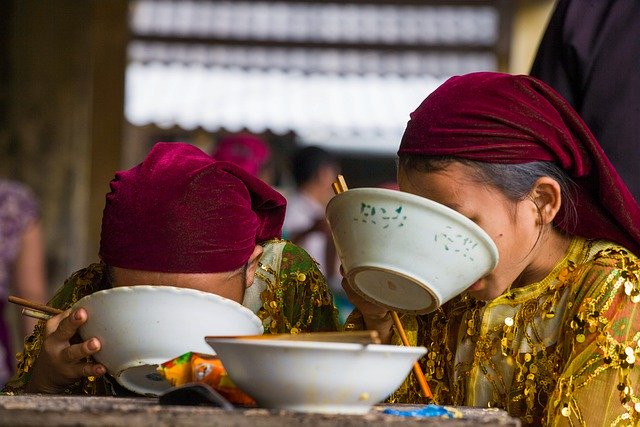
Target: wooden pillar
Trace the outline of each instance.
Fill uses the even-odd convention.
[[[6,55],[8,66],[6,81],[6,122],[1,122],[0,154],[3,159],[2,172],[11,178],[22,180],[32,186],[41,199],[43,222],[46,239],[49,277],[53,287],[57,287],[70,272],[97,258],[99,220],[108,182],[120,163],[123,115],[124,71],[127,34],[127,0],[11,0]]]
[[[91,120],[92,124],[90,157],[91,161],[90,181],[88,255],[90,260],[96,260],[99,246],[102,213],[105,201],[105,195],[109,190],[109,182],[113,177],[115,171],[121,168],[123,154],[124,111],[124,95],[126,60],[126,48],[128,40],[127,0],[92,0],[93,7],[92,14],[93,22],[91,34],[92,38],[91,50],[92,58],[91,70],[92,78]]]
[[[528,74],[542,36],[554,7],[554,0],[518,0],[514,2],[514,8],[511,50],[508,71],[515,74]]]

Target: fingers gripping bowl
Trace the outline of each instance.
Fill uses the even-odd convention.
[[[211,354],[211,349],[203,338],[208,335],[254,335],[263,333],[262,322],[252,311],[233,301],[210,293],[190,289],[167,286],[155,286],[139,285],[103,290],[84,297],[74,305],[74,309],[82,307],[88,312],[88,321],[78,330],[83,339],[98,337],[103,347],[94,356],[95,360],[103,364],[111,375],[123,386],[137,393],[148,395],[158,395],[172,386],[155,371],[158,365],[190,351]]]
[[[357,292],[366,299],[396,311],[421,314],[430,312],[462,292],[483,276],[495,268],[498,258],[497,248],[489,236],[477,225],[461,214],[443,205],[422,197],[394,190],[371,188],[356,188],[334,196],[327,205],[326,216],[346,277]]]

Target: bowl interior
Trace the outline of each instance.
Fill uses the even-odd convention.
[[[125,387],[139,394],[158,395],[171,385],[157,376],[155,369],[158,365],[190,351],[211,354],[211,349],[203,338],[208,335],[254,335],[263,333],[263,327],[259,318],[250,310],[238,303],[217,295],[195,290],[168,286],[153,286],[141,285],[115,288],[97,292],[80,299],[73,307],[84,307],[88,314],[88,321],[80,329],[80,335],[85,339],[96,337],[101,341],[102,349],[94,356],[97,361],[105,365],[109,373]]]
[[[207,342],[216,351],[232,380],[244,391],[253,397],[261,407],[307,412],[362,414],[368,412],[371,406],[383,400],[400,386],[412,368],[415,361],[428,351],[423,347],[403,347],[390,345],[274,340],[250,340],[207,337]]]
[[[386,267],[362,265],[349,270],[346,275],[351,284],[355,284],[355,290],[366,299],[395,311],[420,314],[431,312],[441,306],[441,298],[434,292],[428,284],[410,274],[406,274],[401,271],[394,270],[393,266]]]
[[[495,268],[499,259],[497,249],[491,238],[476,224],[456,211],[426,198],[394,190],[374,188],[358,188],[336,195],[328,204],[326,214],[334,242],[346,276],[357,292],[367,299],[396,311],[421,314],[430,312],[462,292],[480,278]]]

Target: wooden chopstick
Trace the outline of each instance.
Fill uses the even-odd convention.
[[[348,187],[344,178],[343,175],[339,174],[337,177],[337,182],[342,191],[340,192],[344,192],[348,190]]]
[[[416,361],[413,367],[414,373],[425,396],[429,398],[434,398],[431,391],[426,380],[426,378],[418,362]],[[406,346],[410,346],[410,344],[398,315],[395,311],[390,311],[397,331],[405,347]]]
[[[23,308],[21,312],[23,316],[41,320],[46,320],[50,319],[54,315],[46,313],[40,311],[27,308]]]
[[[348,190],[348,188],[345,180],[342,174],[337,176],[337,181],[333,183],[332,184],[332,190],[333,188],[335,194],[339,194]]]
[[[332,183],[332,188],[334,191],[336,195],[344,192],[348,190],[348,187],[346,187],[346,183],[343,176],[342,175],[338,175],[337,179],[338,180]]]
[[[426,378],[417,360],[413,365],[413,370],[423,393],[427,397],[432,399],[433,395],[426,380]],[[390,311],[396,329],[404,346],[410,346],[409,342],[399,317],[395,311]],[[332,183],[332,188],[335,194],[339,194],[348,190],[346,182],[343,175],[337,175],[337,182]]]
[[[356,331],[334,332],[316,332],[293,334],[284,333],[282,334],[270,334],[242,336],[208,336],[207,339],[215,339],[220,338],[224,339],[253,340],[276,340],[299,341],[334,342],[368,344],[381,344],[378,331]]]
[[[27,308],[22,310],[22,314],[29,317],[40,319],[47,320],[51,317],[60,313],[64,310],[59,309],[42,304],[14,296],[9,296],[7,301]]]

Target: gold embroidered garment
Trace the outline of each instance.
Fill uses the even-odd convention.
[[[247,289],[243,305],[252,310],[262,320],[265,333],[291,333],[325,331],[335,331],[339,329],[338,316],[331,293],[315,261],[301,248],[287,241],[281,240],[274,240],[263,243],[264,251],[252,286]],[[102,264],[94,264],[73,274],[57,292],[48,305],[62,309],[67,309],[84,296],[97,291],[110,288],[106,266]],[[26,338],[23,352],[18,354],[17,372],[5,387],[3,392],[20,392],[28,382],[31,368],[41,348],[45,324],[41,320],[34,330],[33,334]],[[85,379],[68,388],[66,394],[115,394],[117,386],[107,379],[100,378],[92,381]]]
[[[639,261],[637,257],[611,242],[574,238],[565,257],[543,281],[509,291],[493,301],[485,303],[464,295],[449,302],[435,312],[424,316],[402,315],[402,322],[412,343],[426,346],[430,352],[420,361],[437,404],[460,405],[503,408],[513,416],[521,418],[525,425],[576,425],[580,426],[629,425],[640,423],[640,368],[634,363],[640,356],[640,305]],[[399,390],[390,397],[390,402],[427,403],[412,373]],[[345,329],[361,328],[361,316],[355,312],[345,325]]]

